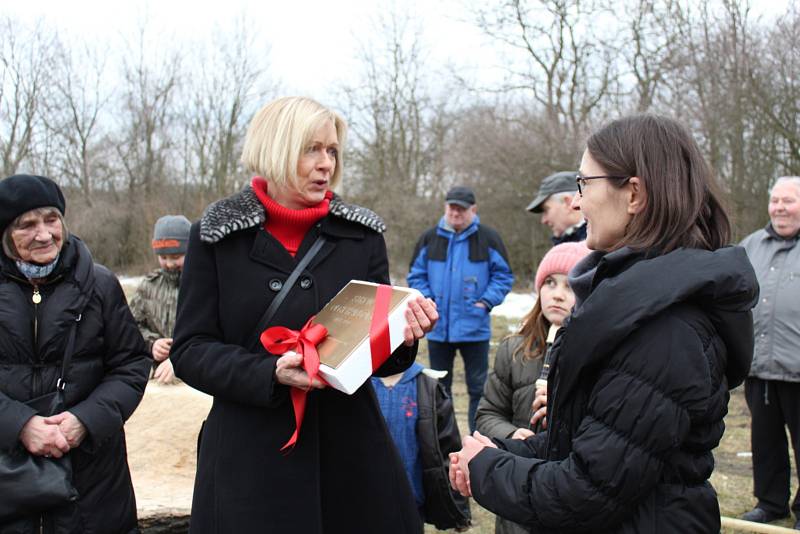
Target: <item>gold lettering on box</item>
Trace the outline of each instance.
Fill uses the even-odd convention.
[[[368,339],[372,316],[377,286],[353,281],[346,286],[315,316],[314,323],[324,325],[328,330],[328,337],[317,346],[320,362],[334,369],[339,367],[361,343]],[[404,300],[409,294],[405,291],[393,289],[390,301],[389,311],[390,315]]]

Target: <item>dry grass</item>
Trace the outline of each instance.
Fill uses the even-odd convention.
[[[739,453],[750,453],[749,413],[744,398],[742,387],[733,390],[729,407],[729,414],[726,418],[726,431],[719,448],[715,451],[716,467],[711,479],[712,483],[717,491],[722,515],[736,517],[749,510],[756,504],[752,492],[752,476],[751,459],[745,455],[740,456]],[[468,402],[462,361],[457,356],[454,371],[453,393],[455,398],[456,415],[461,433],[467,432],[467,408]],[[474,526],[469,532],[473,534],[494,534],[494,515],[473,501],[472,508]],[[492,350],[490,354],[490,366],[497,344],[515,323],[506,319],[494,317],[493,322]],[[424,342],[420,346],[419,361],[424,365],[428,364],[427,348]],[[794,517],[774,524],[789,527],[793,525]],[[425,532],[429,534],[440,532],[427,524]],[[725,534],[745,531],[723,530]]]

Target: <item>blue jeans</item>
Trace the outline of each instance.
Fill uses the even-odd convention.
[[[430,364],[432,369],[448,371],[448,374],[440,381],[452,399],[453,364],[456,350],[459,351],[464,362],[467,387],[469,397],[468,422],[470,435],[475,429],[475,417],[478,405],[482,395],[485,382],[487,378],[488,366],[489,341],[451,343],[428,340]]]

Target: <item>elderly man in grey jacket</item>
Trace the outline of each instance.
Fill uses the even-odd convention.
[[[763,523],[786,517],[789,513],[790,483],[791,472],[785,426],[789,429],[796,465],[800,466],[800,246],[797,241],[800,230],[800,177],[782,177],[777,180],[771,189],[768,210],[771,223],[747,237],[740,244],[745,248],[757,275],[761,293],[759,302],[754,311],[755,346],[750,375],[745,384],[745,394],[752,418],[751,429],[754,481],[754,493],[758,501],[754,509],[744,514],[743,519]],[[795,495],[790,507],[796,518],[795,529],[800,529],[800,495]]]

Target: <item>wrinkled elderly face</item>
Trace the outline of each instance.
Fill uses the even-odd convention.
[[[11,238],[19,259],[26,262],[43,265],[50,263],[56,259],[63,245],[63,226],[58,211],[54,208],[41,208],[26,212],[20,216],[12,223]]]
[[[768,210],[772,226],[776,233],[782,237],[793,237],[800,229],[800,189],[796,183],[789,181],[780,181],[773,187],[770,198]]]

